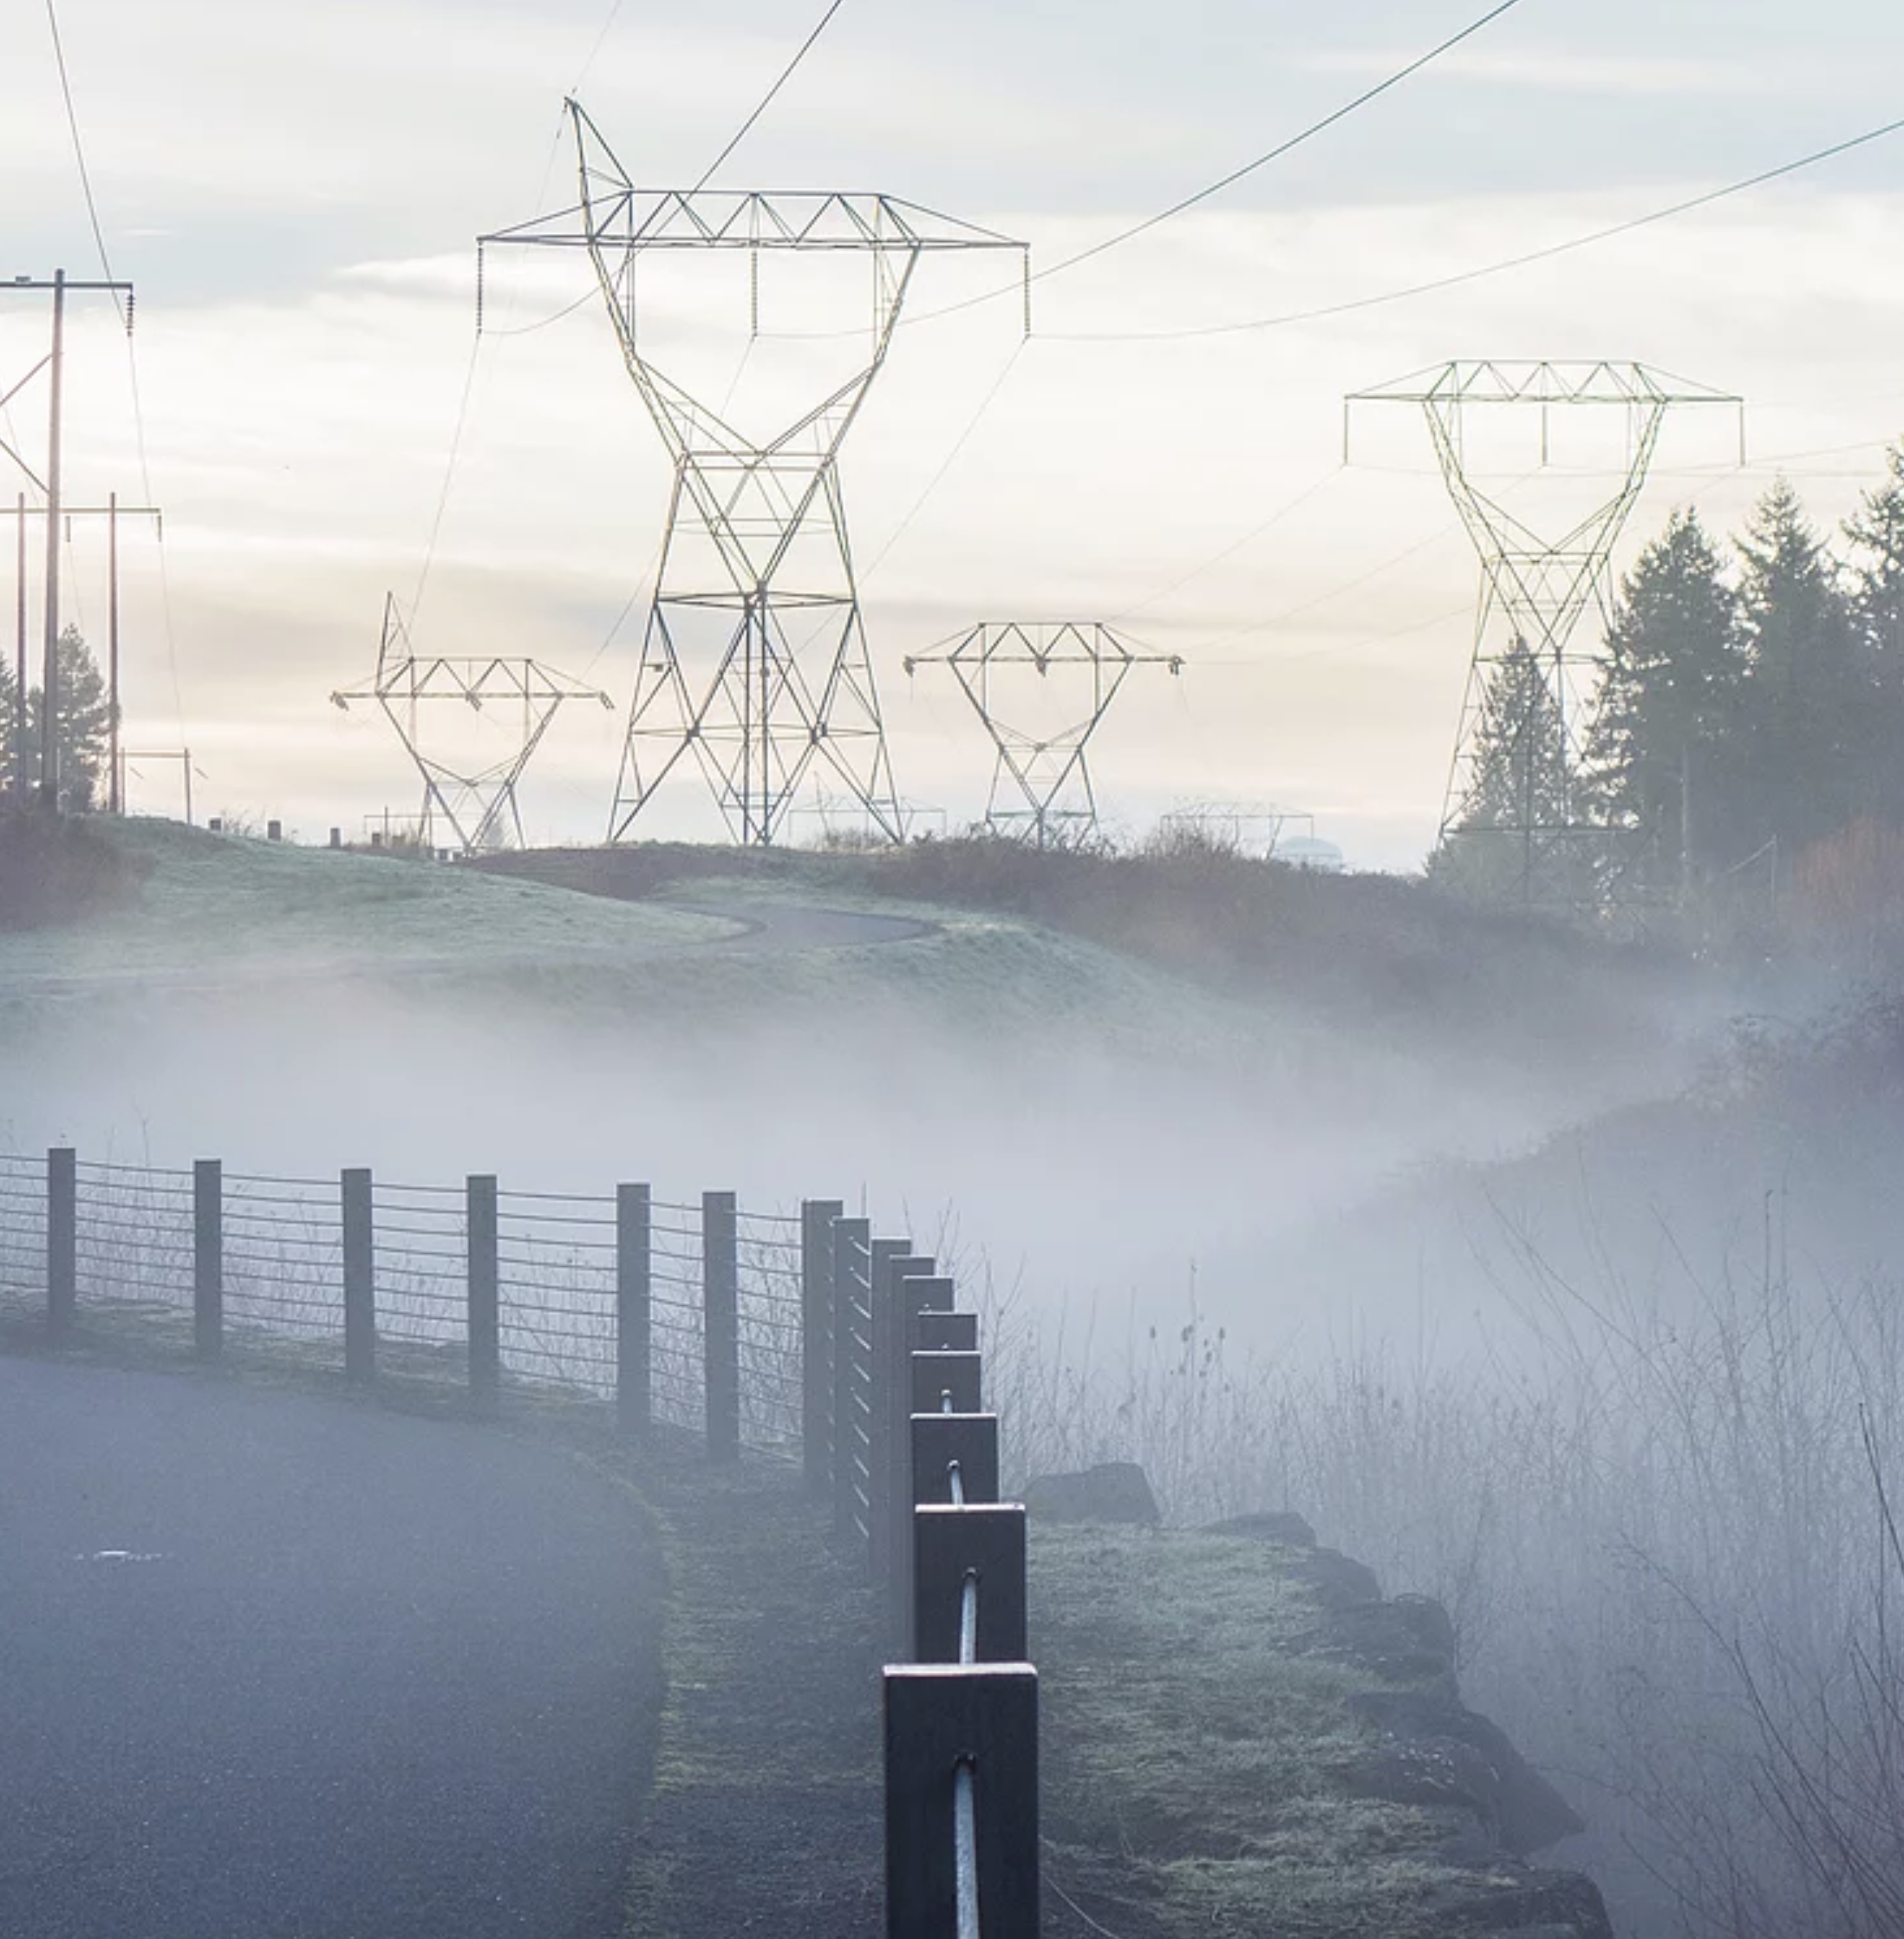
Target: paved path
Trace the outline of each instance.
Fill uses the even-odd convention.
[[[646,1537],[623,1497],[567,1457],[473,1427],[185,1377],[0,1359],[0,1933],[11,1939],[595,1939],[613,1929],[635,1807],[650,1766],[657,1670]]]

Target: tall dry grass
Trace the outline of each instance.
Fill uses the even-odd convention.
[[[1641,1295],[1612,1276],[1590,1288],[1566,1283],[1510,1233],[1500,1341],[1488,1358],[1451,1367],[1366,1342],[1314,1357],[1262,1361],[1240,1354],[1187,1302],[1175,1329],[1091,1316],[1040,1320],[1007,1288],[988,1297],[988,1361],[1017,1476],[1118,1458],[1143,1463],[1170,1519],[1190,1523],[1255,1508],[1294,1508],[1398,1590],[1438,1595],[1455,1617],[1465,1693],[1573,1794],[1594,1829],[1568,1857],[1600,1878],[1624,1933],[1733,1939],[1895,1939],[1904,1928],[1904,1570],[1893,1492],[1904,1446],[1904,1296],[1886,1283],[1836,1289],[1802,1281],[1781,1257],[1770,1215],[1762,1256],[1718,1279]]]

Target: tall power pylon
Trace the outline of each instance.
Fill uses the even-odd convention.
[[[887,355],[921,256],[928,252],[1026,248],[1022,243],[881,194],[639,190],[579,104],[569,101],[581,184],[577,206],[480,238],[478,250],[504,244],[587,251],[632,377],[675,465],[668,524],[630,707],[608,839],[618,842],[690,748],[732,835],[742,845],[771,845],[807,774],[818,762],[891,840],[902,831],[837,473],[838,452]],[[660,369],[640,345],[636,264],[649,251],[744,251],[749,259],[752,334],[758,335],[760,258],[772,251],[870,255],[874,279],[869,350],[846,381],[764,442],[755,441]]]
[[[346,711],[353,700],[371,699],[378,702],[419,771],[424,787],[420,827],[425,845],[436,847],[440,819],[466,855],[524,843],[517,787],[526,767],[564,701],[593,700],[612,710],[613,698],[527,657],[418,656],[394,593],[387,597],[375,675],[364,685],[332,693],[333,704]],[[457,703],[472,714],[484,714],[500,703],[510,723],[505,753],[473,766],[454,764],[441,747],[442,734],[426,732],[424,708],[440,723],[445,702]]]
[[[1612,552],[1646,480],[1668,411],[1686,405],[1727,405],[1744,416],[1739,396],[1666,376],[1638,362],[1453,362],[1349,396],[1345,408],[1345,457],[1350,413],[1357,403],[1407,403],[1423,409],[1441,471],[1482,564],[1482,584],[1470,663],[1438,837],[1439,845],[1482,829],[1508,865],[1492,872],[1493,891],[1532,906],[1575,911],[1599,900],[1625,865],[1626,832],[1605,824],[1582,788],[1599,641],[1576,647],[1575,634],[1590,607],[1607,623],[1613,616]],[[1626,413],[1625,466],[1614,490],[1556,538],[1536,530],[1480,486],[1466,457],[1466,413],[1507,405],[1539,413],[1538,467],[1548,466],[1555,410],[1611,406]],[[1503,791],[1493,769],[1507,748],[1523,784]]]
[[[1182,671],[1182,656],[1147,650],[1099,623],[984,623],[903,663],[909,677],[921,664],[947,664],[993,741],[996,756],[985,819],[995,832],[1030,838],[1040,849],[1055,838],[1070,844],[1091,839],[1099,832],[1099,811],[1086,758],[1087,745],[1134,667],[1161,663],[1174,676]],[[1000,687],[1029,671],[1042,684],[1055,676],[1087,706],[1082,715],[1064,715],[1060,723],[1033,729],[1007,720],[1000,710],[1014,703]]]

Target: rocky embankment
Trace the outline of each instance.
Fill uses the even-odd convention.
[[[1459,1696],[1453,1626],[1441,1604],[1422,1596],[1384,1597],[1370,1570],[1324,1546],[1298,1514],[1251,1515],[1197,1531],[1163,1530],[1140,1472],[1120,1466],[1031,1485],[1033,1622],[1044,1694],[1046,1828],[1056,1889],[1122,1939],[1173,1939],[1190,1933],[1319,1939],[1612,1939],[1599,1890],[1585,1876],[1532,1863],[1535,1855],[1583,1827],[1567,1799]]]

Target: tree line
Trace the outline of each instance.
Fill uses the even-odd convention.
[[[1470,793],[1431,870],[1470,887],[1510,892],[1519,866],[1526,885],[1590,875],[1664,889],[1716,879],[1763,855],[1795,855],[1862,821],[1904,826],[1904,442],[1887,454],[1885,474],[1833,539],[1816,529],[1789,481],[1775,481],[1734,539],[1716,541],[1691,507],[1675,510],[1618,587],[1584,739],[1572,741],[1555,677],[1523,641],[1499,656],[1483,694]]]
[[[112,706],[104,678],[82,632],[68,624],[57,642],[58,693],[55,730],[57,735],[62,809],[70,813],[91,812],[107,800]],[[32,795],[39,785],[42,767],[46,707],[42,685],[29,685],[23,720],[15,668],[0,658],[0,740],[7,789],[17,798]]]

